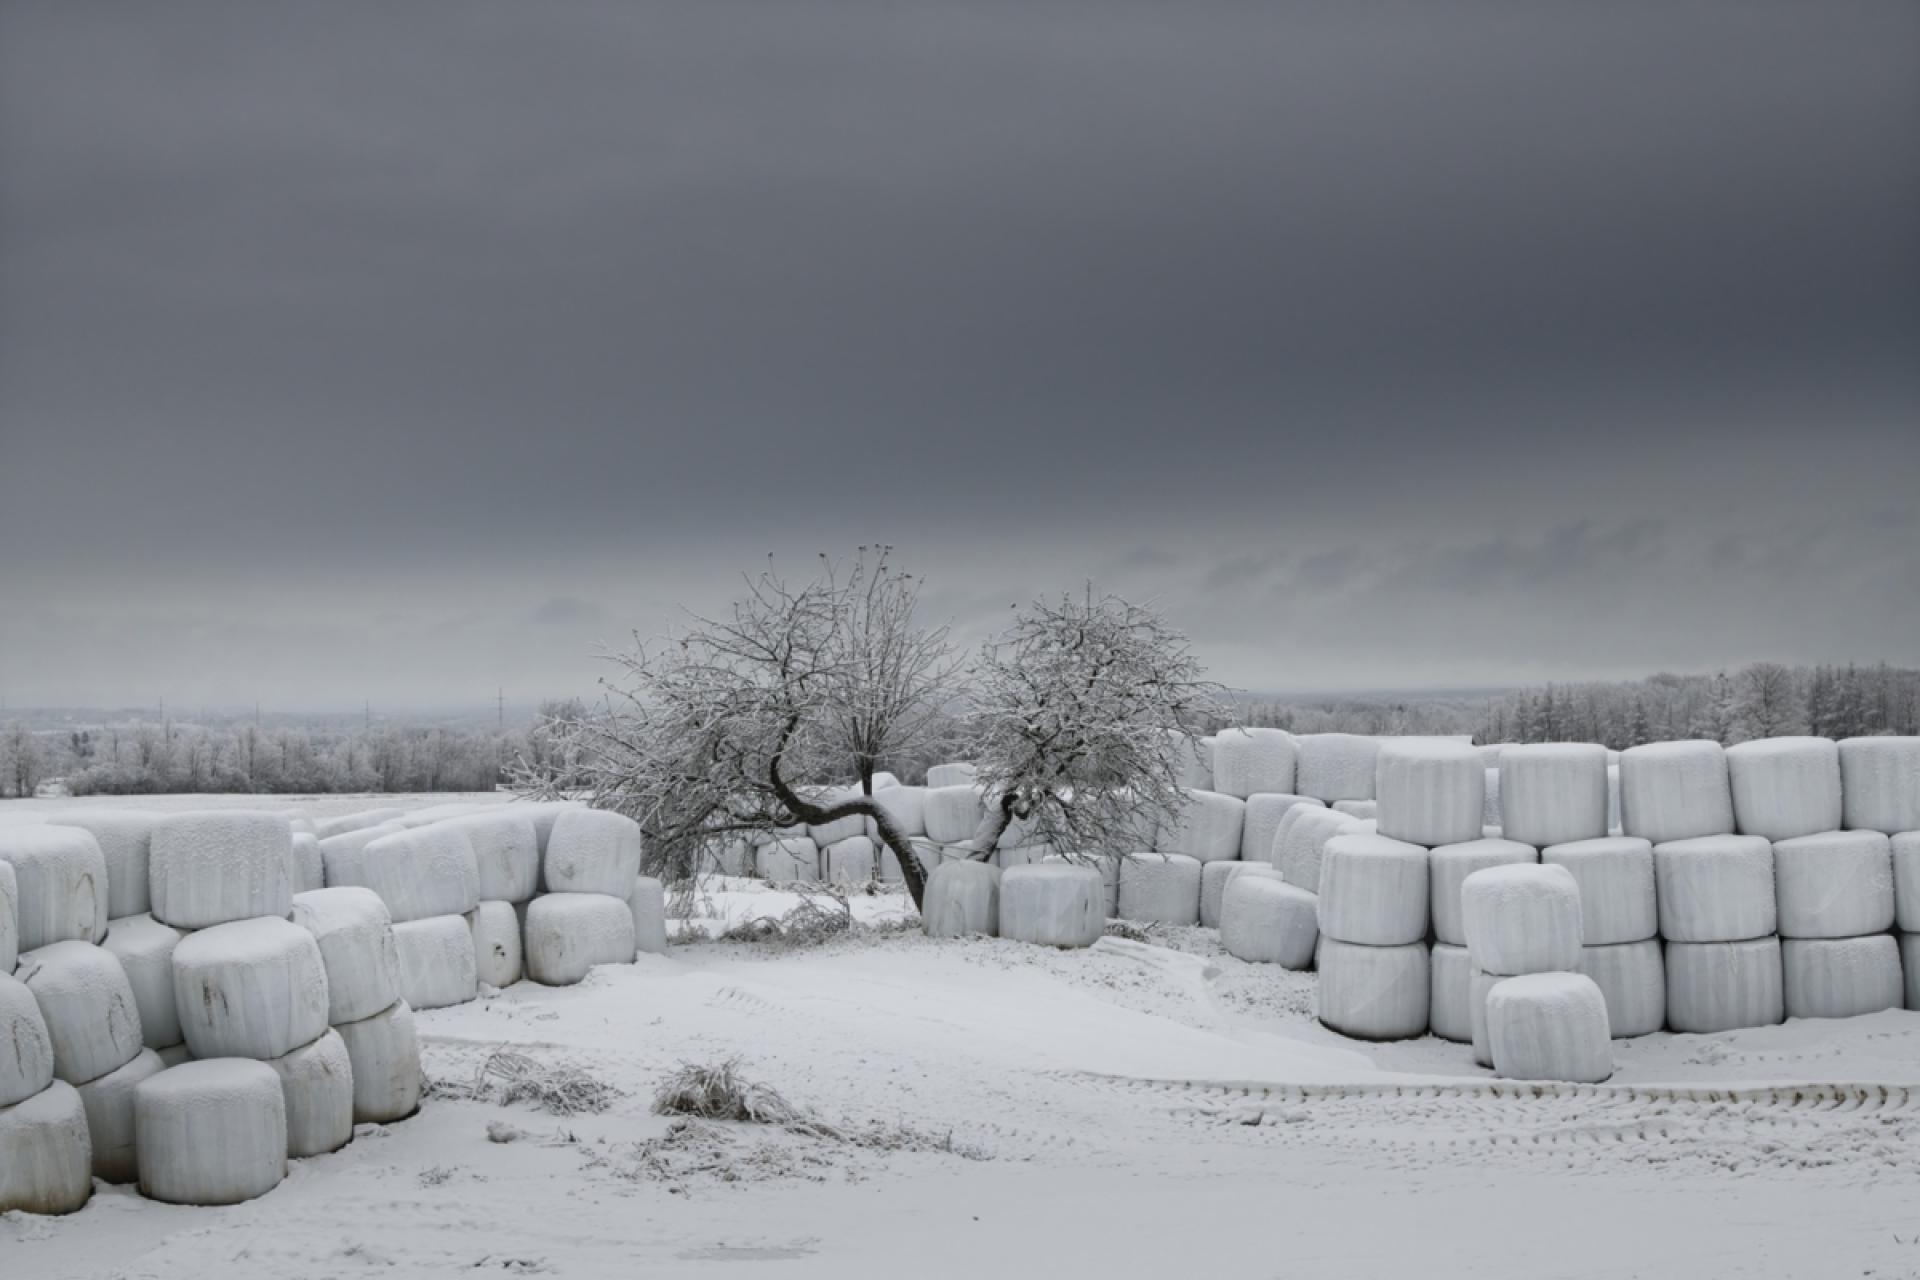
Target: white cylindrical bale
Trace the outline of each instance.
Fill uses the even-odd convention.
[[[1313,798],[1290,794],[1261,793],[1247,798],[1243,815],[1241,844],[1239,857],[1242,861],[1274,864],[1275,838],[1286,813],[1296,806],[1323,808],[1323,802]]]
[[[288,820],[282,815],[239,810],[169,813],[154,825],[150,851],[151,914],[174,928],[195,930],[263,916],[287,916],[293,891],[290,873],[292,834]]]
[[[1405,742],[1388,741],[1381,746],[1377,762],[1376,791],[1380,835],[1425,846],[1461,843],[1481,837],[1485,774],[1477,752],[1465,744],[1421,740]]]
[[[1726,754],[1736,825],[1741,834],[1758,835],[1776,841],[1838,829],[1843,816],[1840,764],[1837,745],[1829,739],[1809,737],[1783,737],[1751,740],[1728,748]]]
[[[666,911],[664,887],[658,877],[638,876],[628,900],[629,907],[634,923],[637,954],[664,954],[667,948]]]
[[[465,914],[437,916],[397,923],[393,926],[402,997],[415,1010],[426,1010],[465,1003],[478,997],[478,963],[472,932]],[[604,899],[617,905],[623,918],[631,922],[623,899]]]
[[[782,839],[759,847],[756,853],[756,871],[761,878],[775,883],[812,882],[819,880],[819,851],[810,838],[802,836]]]
[[[1078,855],[1072,858],[1056,853],[1050,853],[1042,860],[1045,865],[1081,865],[1094,869],[1101,879],[1103,915],[1107,918],[1117,916],[1120,868],[1124,859],[1118,855]]]
[[[107,867],[100,845],[90,832],[79,828],[32,824],[0,826],[0,861],[11,864],[14,896],[13,947],[21,953],[65,941],[97,943],[104,938],[108,922],[109,887]]]
[[[876,792],[873,798],[876,804],[887,813],[901,835],[909,838],[926,834],[925,815],[927,788],[920,786],[895,786]]]
[[[519,981],[523,972],[521,927],[515,904],[503,901],[482,901],[467,918],[473,945],[477,983],[498,989],[507,987]]]
[[[458,915],[472,910],[480,900],[477,859],[469,836],[449,824],[437,823],[392,833],[369,842],[361,851],[357,870],[349,875],[340,874],[341,868],[329,867],[329,881],[332,886],[356,885],[374,890],[386,904],[395,925],[437,916]]]
[[[0,1214],[12,1211],[49,1216],[74,1212],[85,1206],[92,1192],[91,1143],[86,1115],[78,1091],[64,1082],[56,1081],[32,1097],[0,1110]]]
[[[289,884],[294,894],[319,889],[325,886],[324,861],[318,838],[310,832],[293,831],[290,838],[289,871]]]
[[[164,1049],[184,1041],[175,1001],[172,962],[173,951],[185,934],[153,919],[150,913],[110,920],[108,934],[101,946],[118,960],[133,995],[145,1045],[150,1048]]]
[[[1477,1066],[1493,1068],[1493,1061],[1485,1014],[1487,997],[1494,985],[1506,980],[1505,976],[1489,974],[1473,965],[1469,954],[1470,975],[1468,1015],[1473,1060]]]
[[[51,1036],[33,992],[17,979],[7,974],[0,974],[0,1108],[10,1107],[39,1093],[54,1079],[54,1054]]]
[[[1002,874],[999,885],[999,936],[1019,941],[1065,948],[1089,947],[1103,935],[1105,923],[1105,891],[1099,871],[1091,866],[1041,863],[1010,868]]]
[[[295,895],[291,921],[312,935],[320,951],[327,980],[330,1023],[348,1022],[371,1016],[400,998],[399,960],[390,913],[376,893],[360,886],[342,886]]]
[[[1605,997],[1611,1034],[1616,1038],[1638,1037],[1660,1031],[1666,1023],[1666,981],[1662,945],[1656,937],[1639,941],[1583,947],[1580,970],[1597,984]]]
[[[1243,799],[1262,793],[1293,793],[1295,777],[1295,748],[1292,734],[1273,728],[1228,728],[1215,735],[1211,753],[1212,769],[1212,790]]]
[[[928,937],[949,938],[977,934],[994,936],[999,928],[1001,870],[988,863],[967,859],[950,859],[941,862],[929,877],[925,887],[922,910],[922,929]]]
[[[1471,1043],[1473,1038],[1471,1008],[1472,968],[1468,951],[1464,946],[1437,942],[1432,948],[1430,959],[1430,1029],[1433,1036],[1457,1043]]]
[[[1893,926],[1896,914],[1891,847],[1887,836],[1876,831],[1859,830],[1828,832],[1773,842],[1778,934],[1784,939],[1848,938],[1885,931]]]
[[[1902,931],[1920,934],[1920,831],[1909,831],[1893,835],[1890,840],[1891,856],[1894,872],[1896,903],[1896,925]]]
[[[388,835],[412,829],[395,822],[387,822],[345,832],[320,839],[324,882],[326,887],[365,887],[359,883],[363,877],[364,851],[369,844]]]
[[[1325,844],[1335,836],[1359,830],[1359,821],[1331,809],[1300,806],[1288,811],[1275,834],[1273,860],[1287,882],[1312,893],[1318,894]]]
[[[922,808],[924,826],[928,837],[939,844],[958,844],[973,837],[984,815],[984,802],[981,793],[970,782],[958,785],[929,787],[924,794]]]
[[[1482,828],[1500,828],[1502,823],[1502,807],[1500,785],[1500,772],[1498,768],[1488,768],[1485,772],[1485,788],[1482,813]]]
[[[1920,1011],[1920,933],[1902,933],[1897,935],[1904,976],[1905,1008],[1914,1011]]]
[[[1617,753],[1609,751],[1609,757],[1617,762],[1608,765],[1608,834],[1622,834],[1622,816],[1620,782],[1620,768],[1617,761]]]
[[[281,1079],[286,1115],[288,1156],[302,1157],[329,1153],[346,1145],[352,1138],[354,1119],[354,1083],[350,1056],[342,1037],[331,1028],[314,1041],[266,1063]]]
[[[1583,942],[1586,947],[1643,941],[1658,935],[1659,925],[1653,846],[1643,838],[1618,836],[1556,844],[1541,850],[1542,862],[1567,868],[1580,888]]]
[[[847,885],[863,885],[874,880],[876,872],[876,855],[874,841],[863,835],[855,835],[822,849],[823,879],[828,883]]]
[[[314,1039],[326,1028],[330,999],[324,963],[316,940],[306,929],[282,919],[267,917],[216,926],[187,935],[175,948],[173,957],[175,1000],[185,1040],[197,1060],[239,1057],[263,1060],[278,1057]]]
[[[1613,1069],[1607,1008],[1603,994],[1593,980],[1579,973],[1554,972],[1512,977],[1495,985],[1488,994],[1486,1016],[1489,1042],[1496,1073],[1506,1078],[1598,1083],[1610,1078]]]
[[[140,1191],[150,1199],[184,1205],[223,1205],[243,1202],[272,1190],[285,1176],[287,1156],[287,1116],[281,1078],[263,1062],[223,1058],[173,1067],[142,1082],[134,1092]]]
[[[1725,750],[1720,744],[1706,739],[1645,744],[1622,752],[1619,762],[1621,821],[1624,834],[1644,838],[1655,844],[1734,833],[1735,823]]]
[[[1324,936],[1343,942],[1379,947],[1394,947],[1425,940],[1428,932],[1430,905],[1428,851],[1423,847],[1378,835],[1344,834],[1326,844],[1317,905],[1319,930]]]
[[[1295,791],[1331,803],[1341,800],[1375,799],[1376,767],[1381,744],[1378,738],[1340,733],[1327,733],[1296,736],[1296,756]]]
[[[527,977],[548,986],[572,985],[584,979],[592,967],[603,964],[632,964],[637,954],[633,917],[626,900],[587,893],[556,893],[535,898],[526,909],[524,953]]]
[[[1475,966],[1486,973],[1506,976],[1578,970],[1582,940],[1580,891],[1571,873],[1561,866],[1519,864],[1492,867],[1470,874],[1461,885],[1463,929]]]
[[[1672,942],[1731,942],[1775,934],[1777,918],[1772,844],[1764,837],[1724,835],[1666,842],[1653,846],[1661,936]]]
[[[868,818],[863,814],[854,814],[823,823],[809,823],[807,835],[822,849],[845,840],[866,835]],[[858,786],[824,788],[806,793],[806,798],[822,807],[831,808],[856,798],[864,797],[864,793]]]
[[[1291,970],[1304,970],[1312,964],[1319,939],[1316,896],[1273,876],[1248,874],[1232,876],[1221,906],[1220,937],[1222,948],[1238,959],[1253,963],[1272,963]]]
[[[1162,822],[1156,836],[1156,852],[1188,856],[1200,862],[1238,859],[1246,805],[1244,800],[1217,792],[1186,789],[1187,801],[1171,819]]]
[[[542,884],[551,893],[594,893],[624,898],[642,866],[642,833],[638,824],[624,815],[605,810],[578,808],[559,813],[543,852]]]
[[[66,940],[22,954],[14,975],[29,989],[39,1007],[52,1048],[55,1076],[78,1087],[127,1064],[143,1049],[137,1006],[121,965],[113,955],[92,943]]]
[[[405,811],[397,808],[376,808],[318,820],[314,824],[314,832],[323,841],[335,836],[384,824],[405,817]]]
[[[481,901],[527,902],[539,891],[541,860],[538,831],[533,817],[510,807],[504,811],[481,813],[447,820],[443,825],[466,836],[474,853],[477,872],[477,892]]]
[[[1707,1033],[1778,1024],[1784,1019],[1782,953],[1779,938],[1773,936],[1728,942],[1668,942],[1665,951],[1668,1025],[1674,1032]]]
[[[157,1051],[145,1048],[124,1066],[77,1087],[86,1116],[92,1154],[92,1173],[104,1181],[117,1184],[131,1183],[138,1178],[137,1145],[134,1105],[136,1086],[167,1068]]]
[[[64,811],[49,818],[49,825],[79,828],[91,833],[101,849],[106,870],[108,918],[130,917],[150,911],[150,849],[153,830],[162,815],[152,810],[116,809]]]
[[[1372,947],[1321,937],[1318,950],[1317,1010],[1320,1022],[1342,1035],[1365,1040],[1398,1040],[1423,1036],[1428,1028],[1431,991],[1428,948],[1424,942],[1392,947]]]
[[[1500,823],[1505,837],[1539,847],[1605,837],[1608,830],[1607,750],[1598,744],[1548,743],[1509,747],[1502,753],[1500,769]]]
[[[418,1040],[413,1013],[404,1000],[373,1016],[334,1027],[347,1051],[351,1068],[353,1107],[353,1123],[390,1123],[406,1118],[417,1110],[422,1088]]]
[[[18,883],[12,864],[0,859],[0,974],[11,974],[17,961],[19,948],[18,925]]]
[[[1224,894],[1231,882],[1242,874],[1271,878],[1277,881],[1284,880],[1277,869],[1264,862],[1217,861],[1203,864],[1199,922],[1203,927],[1219,929],[1223,908]]]
[[[1842,784],[1844,825],[1851,829],[1875,830],[1888,834],[1920,830],[1920,736],[1851,737],[1838,743]]]
[[[1469,875],[1491,867],[1535,863],[1540,854],[1531,846],[1500,837],[1484,837],[1480,839],[1432,848],[1429,859],[1430,907],[1433,932],[1439,942],[1461,947],[1467,944],[1460,894],[1461,886]]]
[[[926,785],[929,789],[956,786],[971,786],[976,775],[976,766],[970,762],[949,762],[930,766],[927,771]]]
[[[1193,925],[1198,923],[1203,863],[1186,855],[1153,853],[1131,855],[1121,861],[1118,903],[1118,917],[1136,922]]]
[[[1837,1018],[1858,1016],[1901,1007],[1904,993],[1900,949],[1894,934],[1883,933],[1862,937],[1781,940],[1784,1014],[1790,1018]]]

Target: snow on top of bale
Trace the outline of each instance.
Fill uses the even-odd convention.
[[[1327,733],[1296,736],[1297,757],[1294,791],[1331,803],[1339,800],[1375,798],[1375,772],[1380,740],[1374,737],[1339,733]]]
[[[1261,793],[1292,793],[1294,789],[1296,748],[1291,734],[1275,728],[1232,728],[1215,735],[1212,750],[1212,790],[1242,799]]]
[[[292,831],[287,819],[277,814],[240,810],[210,810],[165,815],[154,827],[150,858],[152,913],[160,921],[178,928],[196,929],[259,916],[286,916],[291,902]]]

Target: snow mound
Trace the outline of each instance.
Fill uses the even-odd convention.
[[[315,1038],[326,1028],[330,992],[319,946],[308,930],[280,918],[261,918],[216,926],[185,936],[174,949],[175,999],[185,1040],[197,1060],[237,1057],[263,1060],[278,1057]]]
[[[175,1003],[172,962],[173,951],[185,934],[153,919],[149,913],[111,920],[107,936],[101,946],[118,960],[132,992],[146,1046],[158,1050],[182,1043],[183,1037]]]
[[[478,997],[478,968],[472,932],[464,912],[395,923],[393,930],[402,997],[413,1008],[425,1010],[466,1003]],[[599,895],[550,895],[533,901],[584,896],[613,903],[630,931],[631,923],[624,900],[603,898]]]
[[[1581,974],[1555,972],[1513,977],[1494,985],[1487,998],[1488,1035],[1496,1073],[1507,1078],[1599,1083],[1610,1077],[1613,1070],[1607,1009],[1603,994],[1593,980]]]
[[[1461,897],[1465,937],[1475,966],[1486,973],[1505,976],[1577,970],[1582,943],[1580,890],[1573,876],[1562,866],[1522,864],[1493,867],[1472,873],[1462,882]]]
[[[1783,840],[1840,828],[1843,814],[1839,752],[1833,740],[1809,737],[1785,737],[1746,741],[1726,750],[1736,824],[1742,834],[1759,835],[1771,840]]]
[[[1730,942],[1667,942],[1667,1023],[1674,1032],[1709,1033],[1777,1024],[1784,1019],[1782,952],[1779,938],[1771,936]]]
[[[1376,762],[1381,747],[1378,739],[1359,735],[1328,733],[1296,737],[1296,769],[1294,791],[1330,803],[1341,800],[1375,799]]]
[[[290,875],[292,832],[288,820],[282,815],[235,810],[167,814],[154,826],[150,851],[151,913],[159,921],[179,929],[199,929],[264,916],[285,916],[290,910],[292,891]]]
[[[230,1058],[191,1062],[162,1072],[141,1083],[134,1092],[140,1191],[150,1199],[184,1205],[223,1205],[243,1202],[271,1191],[286,1176],[288,1121],[281,1078],[266,1063]]]
[[[1606,748],[1596,744],[1552,743],[1511,747],[1502,752],[1500,768],[1500,824],[1506,837],[1539,847],[1604,837],[1608,830],[1608,800]]]
[[[1889,834],[1920,829],[1920,737],[1889,737],[1849,738],[1838,743],[1842,780],[1844,826],[1849,828],[1877,830]]]
[[[1380,835],[1425,846],[1461,843],[1481,836],[1485,778],[1478,752],[1462,743],[1389,741],[1379,749],[1376,786]]]
[[[928,878],[925,888],[922,912],[922,927],[927,936],[937,938],[959,937],[974,934],[995,935],[999,927],[1001,870],[989,864],[968,859],[952,859],[941,862]]]
[[[526,909],[524,948],[527,977],[547,986],[565,986],[580,982],[594,966],[602,964],[632,964],[638,953],[632,911],[625,899],[589,893],[551,893],[534,899]]]
[[[363,887],[343,886],[295,895],[291,921],[315,938],[326,974],[329,1002],[327,1021],[334,1024],[367,1018],[400,998],[399,958],[389,911],[376,893]]]
[[[1655,844],[1731,833],[1735,830],[1733,808],[1725,750],[1716,742],[1702,740],[1665,742],[1642,745],[1622,752],[1619,763],[1621,821],[1625,834],[1644,838]]]
[[[23,953],[63,941],[98,942],[106,935],[109,895],[107,865],[99,843],[90,832],[78,828],[22,824],[0,827],[0,862],[10,863],[14,880],[15,948]]]
[[[519,918],[513,903],[493,900],[481,902],[468,918],[475,960],[477,982],[495,988],[505,988],[519,981],[522,975],[522,938]]]
[[[1429,855],[1430,908],[1434,935],[1439,942],[1462,948],[1467,942],[1461,903],[1461,887],[1469,875],[1491,867],[1535,863],[1540,856],[1532,846],[1499,837],[1484,838],[1435,847]]]
[[[1296,748],[1291,734],[1272,728],[1229,728],[1215,736],[1211,754],[1212,790],[1244,800],[1259,793],[1292,793],[1294,789]]]
[[[1220,941],[1226,953],[1249,963],[1272,963],[1291,970],[1302,970],[1311,965],[1319,939],[1316,896],[1273,876],[1250,874],[1232,876],[1221,906]]]
[[[1239,858],[1246,802],[1218,792],[1189,789],[1185,792],[1188,801],[1170,821],[1164,821],[1155,836],[1156,852],[1186,856],[1201,862]]]
[[[1811,939],[1783,939],[1781,943],[1784,1013],[1789,1018],[1834,1018],[1853,1017],[1901,1007],[1903,998],[1902,967],[1898,941],[1891,934],[1881,933],[1873,936]]]
[[[1320,934],[1339,941],[1377,947],[1394,947],[1425,940],[1428,931],[1430,902],[1428,854],[1425,848],[1383,836],[1352,834],[1338,835],[1327,843],[1321,870],[1317,920]]]
[[[1659,843],[1654,850],[1660,932],[1670,942],[1727,942],[1758,938],[1775,933],[1777,918],[1772,845],[1765,837],[1722,835]]]
[[[1318,948],[1317,1010],[1320,1021],[1334,1031],[1352,1038],[1377,1041],[1407,1039],[1424,1035],[1428,1029],[1430,992],[1429,951],[1424,942],[1392,947],[1363,946],[1323,937]]]
[[[999,883],[999,934],[1005,938],[1041,945],[1069,948],[1089,947],[1102,936],[1105,924],[1105,889],[1099,872],[1092,867],[1042,863],[1012,868],[1004,872]]]
[[[603,810],[571,809],[558,814],[543,853],[542,874],[545,890],[555,893],[593,893],[625,898],[642,865],[642,833],[638,824],[624,815]]]
[[[73,1213],[85,1205],[92,1194],[91,1143],[85,1112],[79,1094],[72,1086],[57,1080],[35,1096],[10,1107],[0,1108],[0,1214],[12,1211],[48,1215]]]
[[[124,973],[114,956],[92,943],[65,940],[21,955],[15,975],[32,993],[41,1012],[52,1048],[55,1077],[72,1085],[85,1084],[125,1065],[142,1050],[142,1035],[135,1000]]]
[[[392,1123],[412,1115],[418,1108],[422,1084],[417,1033],[412,1011],[404,1001],[397,1001],[390,1008],[367,1018],[335,1026],[350,1059],[353,1096],[353,1123]]]
[[[1588,947],[1641,941],[1655,937],[1659,930],[1653,847],[1643,838],[1620,836],[1576,841],[1548,846],[1540,854],[1542,862],[1567,868],[1580,888],[1583,941]]]
[[[286,1118],[288,1156],[296,1157],[319,1155],[339,1149],[352,1139],[354,1090],[351,1060],[342,1037],[330,1028],[314,1041],[266,1063],[280,1077]]]
[[[1193,925],[1198,924],[1202,874],[1202,864],[1196,859],[1182,854],[1133,854],[1120,862],[1118,917],[1136,922]]]
[[[1876,831],[1832,831],[1773,842],[1778,933],[1785,939],[1825,939],[1848,938],[1890,930],[1896,919],[1891,847],[1888,837]]]
[[[1580,971],[1597,984],[1605,999],[1611,1033],[1614,1038],[1638,1037],[1660,1031],[1666,1022],[1666,979],[1662,947],[1658,939],[1651,938],[1639,941],[1582,947]]]
[[[112,809],[66,811],[51,816],[48,825],[83,829],[93,836],[101,849],[106,869],[107,900],[106,909],[109,918],[128,917],[148,912],[150,905],[150,880],[149,865],[152,831],[162,815],[154,811],[116,808]]]

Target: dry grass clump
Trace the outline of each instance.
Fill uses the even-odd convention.
[[[748,1080],[739,1072],[737,1059],[728,1059],[716,1064],[682,1063],[656,1091],[651,1110],[656,1114],[688,1116],[701,1119],[770,1125],[821,1136],[835,1135],[835,1131],[793,1106],[777,1089]]]
[[[439,1095],[509,1105],[524,1102],[555,1115],[566,1116],[604,1111],[622,1095],[617,1089],[568,1064],[543,1064],[525,1054],[503,1049],[488,1055],[470,1083],[434,1082],[433,1092]]]

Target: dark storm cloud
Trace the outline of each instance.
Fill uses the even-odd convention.
[[[351,698],[365,665],[450,695],[502,666],[545,684],[575,680],[590,642],[664,621],[674,600],[709,602],[769,548],[790,559],[888,537],[936,573],[960,617],[984,627],[1014,598],[1091,577],[1159,592],[1241,682],[1424,682],[1496,664],[1624,667],[1724,661],[1718,582],[1827,602],[1852,620],[1818,627],[1796,606],[1750,611],[1739,644],[1784,657],[1916,657],[1910,562],[1862,512],[1910,510],[1920,466],[1920,11],[1905,3],[1810,5],[880,3],[72,5],[21,1],[0,7],[0,519],[9,686],[76,698],[112,673],[225,688],[282,679],[291,696]],[[1491,652],[1484,608],[1593,596],[1663,620],[1603,646],[1565,637],[1569,613],[1539,608]],[[1330,598],[1426,611],[1420,653],[1341,641]],[[257,630],[325,600],[349,637]]]

